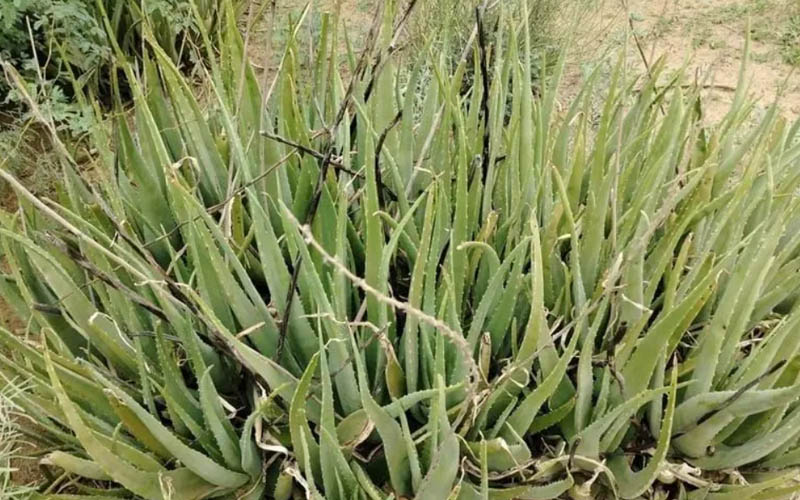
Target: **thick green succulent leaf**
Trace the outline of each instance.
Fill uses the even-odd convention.
[[[327,498],[335,499],[341,496],[343,500],[357,494],[357,481],[341,448],[335,423],[333,396],[333,390],[328,359],[325,346],[320,339],[320,374],[322,381],[322,406],[320,422],[320,462],[323,481]]]
[[[73,403],[64,391],[49,355],[45,352],[45,358],[48,372],[56,395],[70,425],[89,455],[102,469],[107,475],[130,491],[147,499],[162,500],[161,481],[170,481],[175,489],[177,498],[193,499],[202,498],[221,489],[221,486],[209,483],[185,468],[161,472],[151,472],[138,469],[118,456],[113,449],[98,439],[84,423]],[[240,481],[237,486],[244,483]]]
[[[488,498],[491,500],[510,500],[514,499],[535,500],[548,500],[560,498],[575,485],[572,475],[568,475],[566,478],[554,481],[548,484],[528,486],[520,486],[508,488],[488,488]],[[460,485],[459,500],[479,500],[485,498],[475,486],[463,481]]]
[[[129,395],[97,372],[95,372],[95,377],[112,395],[120,400],[126,407],[130,409],[158,442],[190,470],[207,481],[220,487],[235,488],[242,486],[249,480],[248,476],[228,469],[218,464],[205,455],[189,447]]]
[[[677,395],[678,366],[673,366],[669,397],[665,415],[660,427],[661,431],[655,450],[647,466],[642,470],[635,472],[631,470],[626,458],[622,455],[617,455],[609,461],[609,468],[614,474],[619,492],[621,497],[627,499],[637,498],[644,494],[656,479],[669,450],[670,441],[672,433]]]
[[[46,457],[42,459],[41,463],[58,467],[69,473],[83,477],[100,481],[104,481],[111,480],[110,476],[95,462],[60,451],[50,452]]]
[[[520,436],[525,435],[533,423],[541,407],[556,391],[565,375],[568,365],[572,358],[578,343],[579,334],[573,333],[572,337],[568,346],[558,363],[555,367],[540,385],[539,385],[524,398],[517,408],[509,417],[507,422],[509,429],[513,429],[514,433]]]
[[[321,482],[319,446],[312,434],[309,426],[306,407],[312,381],[319,362],[319,355],[314,355],[311,360],[296,388],[293,395],[289,412],[289,424],[293,449],[298,457],[298,461],[306,474]]]
[[[438,414],[430,416],[439,420],[438,430],[439,434],[439,447],[431,460],[431,464],[425,477],[416,492],[415,499],[420,500],[435,500],[447,497],[452,489],[458,473],[459,463],[459,441],[447,418],[443,382],[440,377],[439,382],[440,383],[437,408]]]
[[[760,460],[786,442],[800,435],[800,408],[795,408],[787,415],[776,429],[752,440],[748,443],[736,446],[730,446],[722,445],[716,446],[712,455],[691,459],[693,464],[707,470],[716,470],[737,467]]]
[[[213,434],[227,466],[232,470],[240,470],[242,460],[238,437],[235,430],[224,412],[219,395],[211,379],[210,368],[201,377],[199,385],[200,400],[206,424]]]

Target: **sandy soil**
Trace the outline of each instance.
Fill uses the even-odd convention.
[[[574,86],[580,79],[587,64],[616,60],[619,49],[627,46],[627,62],[633,71],[646,72],[644,59],[651,65],[660,57],[664,57],[668,73],[686,64],[687,75],[694,75],[705,87],[705,107],[707,119],[713,121],[724,115],[731,101],[744,55],[744,47],[749,22],[751,41],[750,59],[747,73],[750,94],[762,108],[771,104],[780,93],[779,105],[786,118],[793,119],[800,117],[800,73],[794,65],[800,63],[800,3],[795,0],[627,0],[599,0],[594,8],[582,17],[575,41],[567,84]],[[636,46],[636,37],[643,50],[644,58]]]
[[[750,96],[758,101],[761,109],[769,105],[780,95],[779,107],[788,119],[800,118],[800,70],[800,26],[800,0],[570,0],[563,2],[560,25],[557,29],[568,42],[571,51],[562,95],[566,100],[574,94],[588,67],[599,63],[609,65],[616,61],[620,50],[626,50],[628,66],[633,73],[646,71],[645,64],[653,65],[661,56],[665,58],[665,75],[685,65],[687,75],[691,75],[704,85],[706,119],[712,122],[724,116],[731,101],[744,55],[745,34],[750,26],[751,46],[748,73]],[[271,25],[269,17],[252,29],[248,50],[252,60],[269,75],[280,56],[266,41],[268,32],[280,33],[287,15],[299,16],[306,0],[284,0],[276,2],[275,23]],[[355,45],[368,29],[376,0],[341,0],[341,16]],[[333,10],[338,0],[318,0],[318,10]],[[644,53],[643,58],[635,43],[637,39]]]
[[[289,19],[295,22],[299,19],[308,0],[277,0],[273,11],[271,4],[255,24],[250,21],[262,7],[263,3],[273,0],[255,0],[251,5],[251,9],[244,13],[241,24],[246,33],[247,52],[252,65],[263,75],[272,76],[281,57]],[[355,47],[360,47],[360,41],[371,25],[376,0],[316,0],[314,13],[326,12],[334,13],[338,4],[342,22],[346,28],[348,37]],[[346,51],[346,45],[342,39],[342,49]]]

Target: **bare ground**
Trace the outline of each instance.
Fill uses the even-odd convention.
[[[750,30],[751,46],[747,74],[750,94],[762,110],[778,98],[781,111],[790,120],[800,118],[800,56],[800,0],[569,0],[562,3],[558,29],[569,48],[568,68],[562,94],[566,100],[574,95],[588,68],[597,64],[612,65],[624,50],[630,72],[642,74],[662,56],[665,60],[665,75],[684,66],[687,73],[702,83],[706,118],[711,123],[722,117],[730,105],[744,58],[744,48],[748,26]],[[286,0],[276,3],[275,17],[256,24],[249,37],[248,54],[266,76],[272,74],[279,59],[280,40],[273,47],[266,42],[269,33],[277,33],[284,29],[287,15],[299,17],[306,0]],[[333,12],[338,4],[342,21],[356,46],[369,27],[376,0],[318,0],[316,10]]]
[[[749,25],[751,39],[750,58],[746,72],[750,96],[756,100],[762,109],[778,99],[780,111],[789,119],[800,118],[800,73],[796,65],[800,64],[800,3],[795,0],[628,0],[600,0],[582,19],[575,37],[567,80],[567,96],[582,77],[582,68],[597,62],[616,60],[620,49],[625,49],[628,66],[633,72],[642,73],[660,57],[664,57],[667,73],[686,65],[686,74],[695,76],[704,87],[706,118],[712,122],[722,117],[730,105],[744,58],[744,46]]]

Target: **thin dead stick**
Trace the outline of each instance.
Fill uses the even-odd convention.
[[[129,288],[119,280],[108,274],[98,268],[84,257],[73,250],[66,248],[65,250],[72,260],[82,268],[99,280],[129,297],[131,301],[140,306],[155,316],[164,321],[168,321],[168,318],[160,308],[148,300]],[[63,299],[58,301],[61,303]]]
[[[307,244],[314,248],[324,261],[332,265],[356,286],[374,297],[379,301],[389,306],[402,311],[409,315],[413,316],[444,334],[461,352],[472,378],[471,388],[470,392],[474,392],[480,379],[479,371],[471,353],[470,347],[462,333],[455,330],[444,322],[407,303],[386,295],[370,285],[362,278],[356,275],[337,259],[329,254],[314,237],[308,225],[301,225],[291,212],[287,212],[288,217],[298,228]]]
[[[378,8],[375,12],[372,25],[368,34],[366,44],[338,110],[336,117],[328,132],[328,141],[323,153],[323,157],[320,161],[320,167],[314,190],[304,222],[310,227],[313,223],[321,198],[331,159],[334,153],[335,144],[333,139],[337,130],[344,118],[351,98],[357,83],[362,77],[367,65],[367,59],[372,50],[377,39],[380,25],[380,16],[382,9]],[[290,285],[287,292],[283,314],[280,319],[280,328],[275,356],[275,360],[280,360],[288,330],[288,326],[302,262],[302,256],[298,254],[294,262]]]
[[[644,65],[649,78],[652,80],[653,76],[652,71],[643,47],[637,34],[630,14],[630,10],[626,0],[620,0],[624,8],[630,30],[641,59]],[[663,102],[659,102],[659,109],[664,116],[666,113]]]
[[[680,87],[689,89],[698,88],[705,90],[717,90],[729,92],[736,92],[736,87],[728,85],[718,84],[684,84]]]
[[[756,386],[765,379],[785,367],[788,361],[785,359],[780,361],[764,373],[754,379],[740,388],[729,398],[722,403],[715,411],[719,412],[723,409],[728,407],[732,404],[747,392]]]
[[[488,56],[487,51],[487,43],[483,25],[482,12],[481,7],[476,7],[475,11],[479,46],[481,80],[483,88],[483,92],[481,98],[481,112],[484,124],[481,164],[482,185],[486,184],[489,167],[490,157],[490,124],[489,97],[490,87],[487,60]]]
[[[279,135],[266,131],[262,131],[261,135],[269,139],[294,148],[319,160],[324,160],[324,154],[312,148],[308,147]],[[335,168],[352,176],[363,178],[363,174],[352,170],[342,165],[341,159],[335,158],[331,158],[330,163]]]
[[[401,108],[397,113],[389,125],[384,130],[381,134],[377,143],[375,154],[374,166],[377,188],[378,188],[379,208],[382,209],[386,206],[384,195],[384,191],[389,191],[384,184],[382,179],[382,175],[380,167],[380,155],[389,132],[401,121],[403,114]]]

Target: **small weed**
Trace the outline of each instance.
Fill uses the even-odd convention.
[[[678,20],[676,16],[660,16],[656,21],[650,30],[648,37],[651,39],[658,39],[670,33],[675,27]]]
[[[712,37],[713,32],[709,26],[702,26],[693,34],[692,41],[692,48],[697,49],[704,46],[710,45],[710,41]]]
[[[731,24],[747,18],[749,16],[764,14],[773,6],[771,0],[747,0],[738,3],[722,6],[710,13],[709,21],[715,24]]]
[[[788,64],[795,66],[800,66],[800,13],[789,18],[788,25],[780,39],[782,59]]]
[[[754,62],[759,63],[766,63],[774,59],[774,53],[771,51],[766,51],[764,52],[751,52],[751,58]]]

